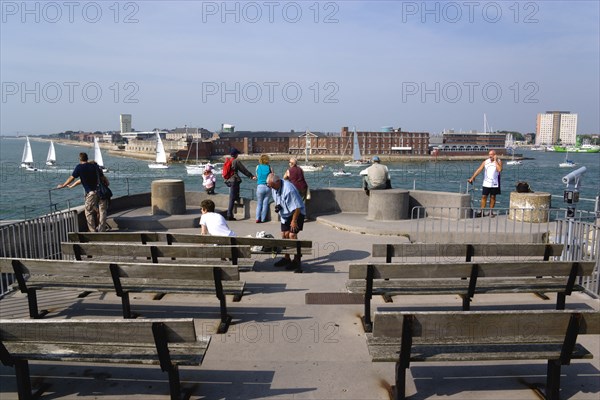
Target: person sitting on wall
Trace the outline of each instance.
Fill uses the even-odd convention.
[[[381,164],[380,158],[377,156],[372,157],[372,165],[365,170],[361,171],[361,175],[363,175],[363,188],[368,196],[371,190],[376,190],[391,189],[390,174],[387,166]]]

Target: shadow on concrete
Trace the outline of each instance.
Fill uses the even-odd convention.
[[[446,396],[459,395],[463,392],[521,390],[528,387],[533,391],[536,387],[545,391],[547,361],[541,361],[537,363],[515,365],[511,364],[499,365],[470,365],[427,366],[423,364],[413,363],[410,368],[417,392],[408,398],[412,400],[426,399],[436,396]],[[580,361],[567,366],[563,366],[561,370],[561,392],[560,397],[564,399],[572,398],[579,393],[600,393],[600,371],[588,362]]]
[[[169,399],[169,385],[166,373],[162,373],[158,365],[144,368],[135,365],[127,366],[115,366],[96,364],[84,365],[75,365],[68,363],[45,363],[31,362],[30,367],[32,380],[33,392],[42,389],[41,398],[48,400],[69,397],[106,395],[121,398],[128,396],[164,396]],[[183,398],[208,400],[227,399],[253,399],[285,396],[290,399],[297,394],[315,391],[317,388],[300,388],[278,389],[271,388],[276,371],[268,370],[245,371],[241,370],[205,370],[204,364],[202,367],[180,367]],[[0,389],[0,398],[7,398],[16,392],[16,382],[13,368],[0,366],[0,378],[2,382]]]

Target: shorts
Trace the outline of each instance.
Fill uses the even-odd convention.
[[[493,196],[501,194],[501,192],[500,187],[491,188],[489,187],[482,187],[482,195],[484,196],[491,195]]]
[[[292,232],[293,233],[298,233],[298,232],[303,230],[303,226],[305,218],[304,214],[300,214],[297,220],[298,230],[297,232]],[[281,223],[281,232],[291,232],[291,226],[290,225],[291,221],[291,217],[289,223]]]

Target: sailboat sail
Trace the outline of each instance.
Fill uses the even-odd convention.
[[[360,150],[356,128],[354,128],[353,141],[353,159],[344,163],[345,167],[357,167],[364,166],[369,164],[369,162],[362,160],[362,156]]]
[[[23,153],[22,158],[22,163],[25,164],[30,164],[34,163],[30,142],[27,136],[26,138],[26,142]]]
[[[46,163],[46,164],[51,166],[56,164],[56,157],[55,148],[53,142],[54,141],[50,141],[50,144],[47,156]]]
[[[358,135],[357,137],[356,129],[354,129],[353,142],[353,160],[356,161],[360,161],[362,158],[360,151],[358,140]]]
[[[104,167],[104,164],[102,155],[98,140],[95,136],[94,141],[94,160],[100,167]]]
[[[26,144],[25,142],[24,150],[22,156],[22,160],[21,167],[26,169],[30,171],[37,171],[37,167],[36,169],[33,164],[34,164],[31,146],[28,137],[26,137]]]
[[[167,169],[170,167],[167,163],[167,155],[165,151],[163,143],[158,132],[156,134],[157,138],[156,149],[156,162],[148,164],[148,167],[152,169]]]
[[[156,158],[156,162],[159,163],[166,164],[167,162],[167,158],[163,143],[161,139],[159,134],[157,132],[157,139]]]

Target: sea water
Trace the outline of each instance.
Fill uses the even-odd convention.
[[[25,142],[25,138],[1,138],[0,143],[0,220],[31,218],[54,211],[82,205],[84,193],[82,186],[71,189],[56,189],[57,185],[63,183],[70,175],[78,162],[78,154],[83,151],[93,158],[92,143],[78,146],[55,143],[57,162],[56,168],[44,165],[50,141],[30,140],[37,171],[33,172],[19,167]],[[478,204],[480,197],[481,173],[471,187],[466,181],[486,158],[482,155],[481,159],[470,161],[435,161],[433,157],[426,161],[388,163],[394,188],[470,193],[473,195],[473,204]],[[564,187],[562,177],[574,169],[558,167],[565,155],[561,153],[522,150],[523,155],[528,158],[519,165],[510,166],[505,164],[501,176],[502,194],[497,197],[497,207],[506,209],[509,205],[509,195],[518,181],[527,181],[535,192],[551,192],[553,208],[565,207],[562,199]],[[103,150],[104,164],[109,170],[107,174],[115,197],[140,193],[149,192],[153,179],[183,179],[187,191],[202,191],[202,176],[188,175],[183,164],[172,164],[168,170],[152,170],[148,168],[148,161],[115,156]],[[363,168],[343,167],[343,160],[325,162],[324,170],[317,172],[306,172],[305,176],[311,188],[341,187],[360,188],[362,180],[359,173]],[[600,194],[600,154],[575,153],[569,156],[578,166],[587,166],[587,171],[583,178],[580,196],[583,200],[577,205],[578,209],[594,210],[593,199]],[[243,197],[255,198],[256,182],[243,177],[241,192]],[[271,164],[277,174],[282,175],[288,166],[287,161],[276,161]],[[227,193],[228,189],[220,177],[217,177],[217,193]],[[256,160],[243,160],[245,165],[253,174],[257,164]],[[332,174],[342,168],[353,175],[336,177]]]

